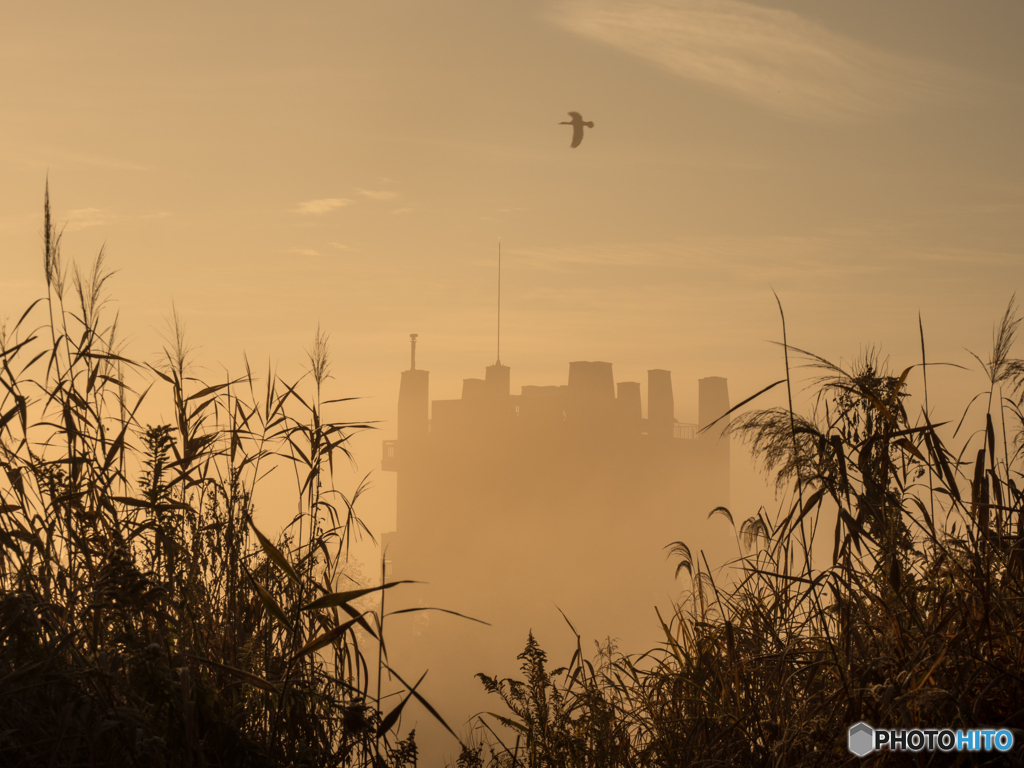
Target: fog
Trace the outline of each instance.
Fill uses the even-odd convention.
[[[409,631],[396,630],[389,641],[389,653],[414,667],[431,668],[433,677],[423,692],[458,724],[488,706],[475,673],[507,675],[530,632],[556,652],[574,646],[573,628],[581,634],[590,655],[594,640],[613,640],[622,651],[640,652],[657,645],[659,629],[653,607],[672,617],[671,598],[680,590],[663,549],[675,539],[694,532],[692,522],[730,504],[730,441],[727,434],[729,399],[726,379],[711,376],[700,379],[699,423],[680,423],[675,417],[671,371],[649,369],[643,399],[641,382],[615,382],[612,363],[578,361],[569,363],[567,383],[524,384],[512,395],[512,368],[499,362],[487,367],[484,378],[465,378],[460,399],[430,400],[428,371],[413,367],[403,372],[398,407],[398,439],[384,443],[383,469],[397,474],[396,528],[381,537],[388,579],[423,579],[427,584],[387,598],[390,605],[439,607],[457,611],[490,624],[486,628],[439,613],[416,614]]]

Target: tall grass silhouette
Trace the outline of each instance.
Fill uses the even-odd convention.
[[[381,702],[379,675],[389,672],[379,613],[359,601],[397,583],[355,584],[347,570],[349,546],[365,529],[354,508],[364,484],[350,498],[331,486],[335,463],[350,458],[349,441],[370,424],[325,421],[326,393],[330,362],[326,337],[318,331],[309,355],[309,375],[289,384],[269,371],[261,387],[249,367],[241,377],[207,384],[190,376],[185,328],[175,313],[161,365],[144,365],[124,357],[104,303],[109,279],[101,252],[89,272],[63,265],[60,232],[52,222],[47,188],[43,236],[47,293],[0,335],[0,763],[12,766],[408,765],[416,763],[416,741],[394,737],[405,704],[420,695],[409,685],[393,701]],[[297,515],[275,542],[254,523],[253,490],[272,462],[288,462],[296,471]],[[150,425],[138,421],[143,402],[168,395],[173,423]]]
[[[328,420],[330,360],[326,337],[318,330],[308,354],[309,374],[289,383],[269,371],[261,383],[248,366],[238,378],[206,383],[191,376],[184,324],[175,316],[160,365],[144,365],[126,357],[104,301],[109,278],[101,252],[90,271],[65,267],[46,195],[43,234],[47,293],[0,333],[0,764],[16,766],[396,766],[417,764],[416,739],[396,737],[405,705],[414,700],[441,718],[387,663],[383,607],[364,603],[402,583],[357,584],[349,567],[349,546],[365,530],[355,510],[363,484],[349,497],[332,487],[335,464],[347,460],[351,438],[372,425]],[[816,766],[864,763],[846,750],[846,728],[861,719],[883,727],[1007,728],[1024,741],[1024,501],[1019,485],[1024,444],[1024,363],[1010,356],[1019,324],[1012,299],[994,332],[992,352],[979,363],[986,386],[965,409],[937,422],[927,388],[931,371],[921,330],[921,359],[896,373],[871,351],[844,367],[783,342],[787,377],[761,391],[787,384],[788,406],[735,413],[729,429],[746,440],[786,495],[777,515],[762,510],[740,522],[724,507],[709,513],[737,536],[738,556],[724,580],[683,540],[666,547],[689,591],[669,615],[657,615],[664,641],[646,654],[624,655],[608,642],[590,659],[579,636],[568,666],[553,669],[532,634],[521,656],[522,679],[479,678],[504,710],[477,718],[477,743],[462,746],[458,766]],[[255,524],[254,491],[270,466],[283,461],[295,469],[296,516],[274,540]],[[875,753],[870,764],[1019,764],[1018,750],[1009,754]],[[790,354],[815,371],[811,413],[797,413],[792,404]],[[141,424],[144,402],[166,396],[172,423]],[[380,679],[389,673],[403,686],[400,693],[382,701]],[[909,390],[921,372],[920,402]]]
[[[732,511],[720,507],[709,514],[734,527],[740,551],[724,581],[682,540],[668,546],[678,576],[689,579],[688,596],[661,622],[664,644],[642,655],[626,656],[604,646],[594,662],[587,659],[579,642],[568,666],[548,671],[546,655],[531,635],[521,656],[523,678],[499,680],[481,674],[483,684],[508,710],[479,716],[480,741],[463,749],[458,766],[760,766],[1020,764],[1019,751],[965,754],[879,752],[866,761],[847,752],[846,729],[860,719],[887,728],[1007,728],[1024,741],[1024,501],[1019,485],[1024,437],[1024,363],[1009,356],[1019,323],[1012,298],[996,329],[989,359],[976,358],[986,379],[984,390],[949,421],[936,424],[928,397],[928,363],[921,330],[921,360],[895,373],[870,350],[846,368],[785,344],[787,378],[772,385],[790,384],[790,353],[814,370],[812,413],[804,415],[788,407],[749,411],[734,417],[729,430],[746,440],[789,499],[776,516],[761,509],[735,527]],[[907,381],[916,368],[922,373],[921,401],[912,400]]]

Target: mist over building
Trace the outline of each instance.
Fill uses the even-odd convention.
[[[616,638],[622,651],[646,650],[659,640],[655,604],[664,610],[685,585],[676,581],[664,548],[717,506],[728,506],[730,494],[730,449],[725,419],[700,432],[730,409],[727,380],[712,376],[699,379],[699,424],[677,422],[670,370],[649,369],[646,382],[615,381],[611,362],[570,361],[566,383],[520,385],[512,395],[512,369],[499,361],[485,369],[483,378],[465,378],[460,399],[430,400],[429,372],[416,366],[416,334],[412,335],[411,368],[401,373],[396,440],[383,442],[383,470],[397,473],[396,530],[382,536],[388,580],[409,579],[426,582],[403,593],[414,595],[411,604],[444,607],[491,623],[490,628],[440,613],[425,613],[387,633],[390,654],[405,668],[431,669],[432,695],[450,712],[473,696],[465,717],[485,707],[476,672],[506,676],[518,672],[517,658],[531,629],[551,655],[576,641],[558,610],[563,611],[584,637],[585,653],[593,652],[592,639]]]

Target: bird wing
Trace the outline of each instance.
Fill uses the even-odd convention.
[[[572,111],[568,112],[568,113],[571,118],[573,118],[573,121],[582,121],[582,117],[580,113]]]
[[[584,130],[582,124],[576,123],[574,126],[573,139],[571,144],[571,148],[577,147],[581,143],[583,136]]]

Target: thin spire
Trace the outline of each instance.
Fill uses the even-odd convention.
[[[500,356],[500,309],[501,287],[501,259],[500,238],[499,236],[498,243],[498,290],[497,313],[497,365],[501,365]]]

